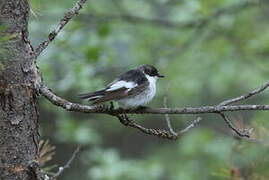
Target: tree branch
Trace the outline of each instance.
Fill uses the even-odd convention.
[[[220,112],[219,113],[220,115],[224,120],[230,129],[232,129],[237,135],[241,137],[245,137],[249,138],[251,134],[252,130],[253,129],[246,130],[248,129],[240,130],[237,128],[236,127],[229,119],[224,113]]]
[[[165,118],[168,128],[170,132],[170,133],[176,136],[178,134],[173,130],[171,122],[169,115],[170,114],[165,114]],[[167,107],[167,95],[164,96],[163,104],[166,109]],[[168,92],[168,89],[167,90]]]
[[[269,109],[269,105],[238,105],[222,106],[218,105],[214,106],[190,107],[174,108],[155,108],[133,109],[122,109],[120,108],[116,109],[112,109],[108,107],[103,105],[99,106],[92,106],[75,103],[70,102],[56,95],[47,87],[43,84],[40,88],[40,93],[53,104],[57,106],[61,107],[66,110],[71,111],[87,113],[118,114],[197,114],[214,113],[225,112],[230,111],[228,112],[239,111],[268,111]]]
[[[199,123],[202,119],[203,118],[199,117],[198,118],[194,120],[191,124],[182,130],[178,133],[176,134],[182,134],[188,131],[194,127],[195,127],[195,125]]]
[[[110,114],[113,116],[117,117],[119,120],[123,125],[135,128],[146,134],[156,136],[162,138],[171,140],[175,140],[177,139],[183,134],[187,132],[192,128],[198,123],[200,122],[201,118],[199,117],[195,120],[188,126],[182,130],[177,133],[173,131],[173,132],[161,129],[157,129],[147,128],[143,126],[136,123],[135,122],[135,121],[131,119],[125,114]]]
[[[125,114],[113,114],[113,113],[110,115],[117,117],[119,120],[123,125],[135,128],[146,134],[156,136],[162,138],[171,140],[175,140],[179,137],[178,134],[175,135],[171,133],[168,131],[160,129],[156,129],[148,128],[142,126],[136,123],[135,122],[135,121],[131,119]]]
[[[236,97],[232,99],[226,100],[222,102],[218,105],[223,106],[224,106],[234,103],[247,99],[255,95],[260,93],[266,89],[268,88],[269,84],[269,82],[266,83],[260,87],[246,94],[242,95],[238,97]]]
[[[53,41],[58,34],[63,28],[74,16],[78,14],[79,11],[83,6],[87,0],[79,0],[74,6],[74,7],[67,11],[64,16],[60,21],[54,30],[49,33],[47,40],[43,41],[35,50],[34,57],[37,58],[42,52],[49,44],[49,43]]]
[[[58,178],[67,168],[70,168],[70,166],[76,157],[79,151],[80,151],[80,147],[77,147],[77,148],[73,153],[71,157],[63,167],[59,167],[59,168],[58,172],[53,175],[50,179],[50,180],[54,180]]]
[[[146,134],[152,135],[167,139],[174,140],[178,138],[182,134],[186,132],[197,124],[201,120],[200,116],[187,127],[178,133],[174,132],[172,129],[169,117],[167,118],[168,114],[196,114],[215,113],[220,115],[225,121],[230,129],[231,129],[240,137],[250,137],[250,130],[246,130],[242,131],[236,128],[233,124],[224,113],[225,112],[254,110],[258,111],[259,110],[269,111],[269,105],[226,105],[234,102],[238,102],[249,98],[262,92],[269,86],[269,81],[260,87],[244,95],[231,99],[224,101],[218,105],[212,106],[193,107],[173,108],[167,108],[167,103],[168,102],[164,101],[165,108],[156,108],[124,109],[120,108],[116,109],[103,105],[95,106],[82,105],[77,103],[73,103],[66,100],[56,95],[47,87],[43,84],[41,85],[39,90],[41,94],[53,104],[57,106],[61,107],[66,110],[71,111],[87,113],[98,113],[111,115],[117,117],[123,125],[138,129],[142,132]],[[146,128],[136,123],[127,116],[127,114],[165,114],[167,123],[168,123],[169,131],[157,129]]]

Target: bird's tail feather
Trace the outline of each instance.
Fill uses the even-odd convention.
[[[107,101],[120,99],[126,96],[128,92],[127,90],[126,92],[126,88],[122,88],[112,91],[106,91],[106,89],[104,89],[97,91],[89,93],[82,94],[78,95],[79,97],[83,99],[87,99],[89,101],[93,104],[97,104],[102,103]]]
[[[82,99],[89,99],[89,101],[92,101],[97,99],[103,96],[105,91],[104,89],[98,91],[87,93],[79,94],[78,97]]]

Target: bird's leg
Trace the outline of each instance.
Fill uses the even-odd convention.
[[[114,104],[111,100],[110,103],[109,110],[112,111],[114,110]]]
[[[150,108],[147,106],[139,106],[134,109],[136,110],[144,110]]]

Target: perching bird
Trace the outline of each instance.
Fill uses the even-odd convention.
[[[156,82],[158,78],[161,78],[165,76],[159,74],[158,70],[152,65],[142,65],[138,67],[121,74],[111,83],[105,88],[98,91],[82,94],[78,96],[83,99],[88,99],[93,104],[97,104],[105,102],[114,100],[118,102],[120,107],[126,109],[131,108],[135,108],[147,104],[155,96],[156,92]]]

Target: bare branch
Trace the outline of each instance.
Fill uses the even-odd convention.
[[[170,118],[168,114],[165,114],[165,119],[167,123],[168,128],[171,134],[176,135],[178,134],[173,130],[171,123]]]
[[[198,118],[194,120],[191,124],[179,132],[179,134],[182,134],[188,131],[192,128],[196,126],[195,125],[199,123],[202,119],[203,118],[199,117]]]
[[[112,114],[110,113],[117,114],[199,114],[214,113],[225,112],[230,111],[228,112],[239,111],[268,111],[269,109],[269,105],[241,105],[219,106],[220,105],[212,106],[193,107],[171,108],[154,108],[132,109],[112,109],[108,107],[104,106],[93,106],[83,105],[75,103],[70,102],[54,94],[49,88],[44,85],[41,85],[40,89],[40,93],[53,104],[57,106],[61,107],[69,111],[81,112],[86,113],[95,113]]]
[[[49,44],[49,43],[53,41],[58,34],[63,28],[74,16],[78,14],[79,11],[83,6],[87,0],[79,0],[74,6],[74,7],[67,11],[67,12],[64,16],[60,21],[54,30],[49,33],[48,38],[48,39],[41,43],[36,49],[34,55],[36,59],[42,52]]]
[[[77,155],[80,150],[80,147],[77,147],[77,148],[73,153],[71,157],[63,167],[59,167],[59,168],[58,172],[53,175],[50,179],[53,180],[60,176],[68,167],[69,169],[72,162],[73,162]]]
[[[158,129],[146,128],[134,122],[135,121],[131,119],[125,114],[110,114],[113,116],[117,117],[123,125],[135,128],[146,134],[155,136],[166,139],[172,140],[176,140],[178,137],[178,135],[174,135],[169,132],[169,131]]]
[[[165,114],[165,119],[169,130],[171,134],[175,135],[176,137],[177,135],[177,133],[173,130],[170,119],[169,114]],[[167,95],[164,96],[163,104],[166,109],[167,107]],[[167,93],[165,94],[168,94],[168,88],[167,89]],[[166,86],[168,87],[170,86]]]
[[[188,131],[201,121],[201,118],[199,117],[195,120],[188,126],[179,132],[178,133],[174,132],[172,134],[172,132],[161,129],[155,129],[143,127],[143,126],[136,123],[135,122],[135,121],[131,119],[125,114],[110,114],[113,116],[117,117],[123,125],[135,128],[146,134],[156,136],[162,138],[171,140],[175,140],[179,138],[180,136]]]
[[[167,98],[164,99],[164,104],[165,108],[149,108],[127,109],[121,109],[123,108],[114,109],[104,105],[98,106],[88,106],[70,102],[56,95],[47,87],[43,84],[40,88],[40,93],[52,103],[57,106],[61,107],[69,111],[73,111],[87,113],[99,113],[111,115],[117,117],[123,125],[138,129],[142,132],[146,134],[157,136],[163,138],[174,140],[178,138],[178,137],[192,128],[198,123],[200,122],[201,118],[199,117],[188,126],[184,129],[177,133],[173,130],[168,114],[194,114],[215,113],[220,115],[224,119],[230,129],[231,128],[239,137],[250,137],[250,130],[241,130],[237,129],[233,123],[232,123],[224,113],[225,112],[255,110],[262,110],[269,111],[269,105],[224,105],[209,106],[195,107],[171,108],[167,108]],[[146,128],[136,123],[125,114],[164,114],[168,125],[169,131],[157,129]],[[238,102],[244,100],[260,93],[268,87],[268,82],[262,86],[251,92],[245,95],[239,97],[224,101],[223,104],[233,102]]]
[[[255,95],[260,93],[266,89],[268,88],[269,84],[269,82],[266,83],[260,87],[246,94],[242,95],[238,97],[236,97],[232,99],[227,100],[220,103],[219,106],[224,106],[234,103],[247,99]]]
[[[235,126],[228,118],[224,113],[220,112],[219,113],[220,115],[224,120],[230,129],[232,129],[237,135],[241,137],[245,137],[249,138],[251,134],[252,130],[253,129],[248,129],[240,130],[237,128]]]

